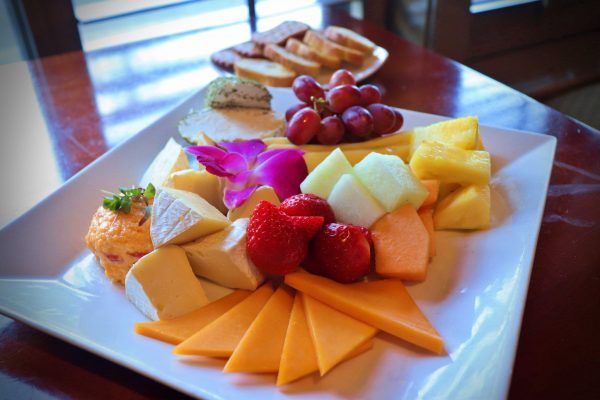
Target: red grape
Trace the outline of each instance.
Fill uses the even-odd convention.
[[[398,131],[399,131],[403,124],[404,120],[403,116],[398,109],[394,108],[392,108],[396,118],[395,117],[395,122],[393,126],[388,133],[394,133]]]
[[[395,124],[396,117],[393,109],[386,105],[379,103],[375,103],[369,105],[366,107],[373,117],[373,132],[377,135],[382,135],[388,133],[390,133]]]
[[[300,110],[307,107],[311,107],[308,104],[304,103],[300,103],[298,104],[293,106],[287,109],[285,116],[286,122],[289,122],[295,113]]]
[[[380,91],[377,86],[371,84],[367,84],[362,86],[359,88],[361,96],[361,105],[366,107],[367,106],[374,103],[380,103],[382,96]]]
[[[327,95],[327,99],[329,104],[329,109],[336,113],[342,113],[348,108],[359,104],[361,99],[360,91],[356,86],[352,85],[341,85],[343,86],[338,86],[330,90]]]
[[[320,130],[319,130],[316,135],[317,140],[322,144],[327,145],[332,145],[338,143],[342,138],[345,132],[344,126],[342,122],[339,117],[335,116],[329,116],[323,119],[322,118]]]
[[[319,131],[321,124],[321,119],[316,111],[311,108],[304,108],[304,109],[297,111],[293,116],[287,126],[286,131],[286,136],[293,144],[300,145],[308,143],[317,133]]]
[[[323,89],[319,83],[315,79],[310,76],[306,75],[301,75],[296,78],[293,83],[292,89],[297,98],[301,101],[305,103],[311,104],[314,102],[310,99],[312,98],[316,99],[321,98],[325,98],[325,93]]]
[[[355,85],[356,83],[354,76],[350,71],[343,69],[339,69],[331,76],[329,84],[331,89],[338,86],[349,84],[347,85]]]
[[[346,128],[352,135],[363,138],[363,137],[367,137],[373,132],[373,118],[369,111],[363,107],[359,106],[352,106],[344,111],[342,115],[342,120]]]

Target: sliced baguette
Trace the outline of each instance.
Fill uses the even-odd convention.
[[[369,55],[348,47],[336,43],[328,39],[322,34],[312,30],[306,32],[303,40],[306,44],[320,52],[329,53],[356,66],[361,66]]]
[[[264,56],[267,58],[299,73],[315,76],[319,73],[320,68],[320,64],[315,62],[298,56],[286,50],[280,46],[273,44],[267,44],[264,49]]]
[[[330,26],[325,29],[324,34],[327,38],[339,44],[359,51],[365,53],[372,54],[374,51],[376,46],[373,42],[357,33],[349,29],[337,26]]]
[[[234,62],[234,70],[237,76],[252,79],[268,86],[283,87],[287,87],[291,86],[296,76],[296,73],[280,64],[270,61],[262,59],[257,59],[243,58]]]
[[[332,69],[336,69],[340,68],[342,60],[341,59],[330,54],[327,54],[310,47],[296,38],[289,38],[286,43],[286,50],[296,55],[316,62],[324,66]]]

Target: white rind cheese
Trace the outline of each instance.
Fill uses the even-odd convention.
[[[246,230],[248,223],[247,217],[237,220],[224,230],[205,237],[193,243],[183,246],[195,274],[208,279],[219,284],[230,288],[254,290],[264,281],[264,277],[248,257],[246,251]]]
[[[215,142],[224,141],[258,139],[276,136],[282,136],[285,128],[284,118],[270,110],[242,108],[215,109],[209,108],[199,111],[193,111],[180,122],[178,128],[181,135],[184,139],[192,143],[196,143],[205,135]],[[202,138],[199,142],[205,142]]]
[[[155,197],[152,209],[152,214],[150,234],[155,248],[169,244],[180,244],[187,243],[225,228],[230,222],[221,212],[197,194],[170,188],[162,188]]]
[[[170,138],[163,149],[157,155],[145,172],[140,182],[140,186],[145,188],[151,182],[156,188],[169,185],[171,173],[190,168],[190,164],[183,148],[174,139]]]
[[[202,286],[193,273],[190,265],[183,249],[177,246],[165,246],[152,252],[138,260],[126,275],[125,282],[126,297],[145,315],[152,320],[172,319],[193,311],[205,305],[209,302]]]

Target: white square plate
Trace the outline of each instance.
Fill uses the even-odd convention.
[[[221,373],[223,362],[209,359],[181,360],[171,354],[171,346],[133,333],[133,323],[146,319],[125,299],[123,288],[110,283],[85,247],[83,240],[91,217],[101,200],[100,189],[112,189],[138,181],[144,170],[169,137],[176,136],[176,125],[189,109],[202,105],[203,92],[199,92],[142,132],[98,159],[38,205],[0,232],[0,253],[2,257],[0,276],[0,312],[188,394],[211,399],[280,398],[293,393],[295,398],[404,398],[501,399],[507,395],[525,298],[556,144],[555,137],[482,126],[483,140],[493,159],[492,200],[492,229],[470,233],[436,232],[437,251],[426,282],[410,286],[409,290],[423,311],[445,339],[448,355],[436,356],[385,334],[378,334],[373,349],[337,367],[323,378],[310,376],[279,390],[275,385],[275,376]],[[445,118],[404,110],[405,128],[430,124]],[[283,112],[294,101],[290,89],[275,89],[273,108]]]

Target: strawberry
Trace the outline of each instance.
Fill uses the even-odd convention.
[[[294,216],[320,216],[324,217],[325,223],[335,222],[335,218],[333,210],[326,200],[313,194],[297,194],[286,199],[281,203],[280,208],[286,214]]]
[[[361,227],[350,225],[334,223],[325,225],[313,239],[311,243],[308,256],[303,265],[307,271],[330,278],[341,283],[348,283],[356,281],[369,273],[371,266],[371,248],[368,240]]]
[[[371,233],[367,227],[356,225],[352,225],[359,229],[365,236],[365,237],[369,243],[369,244],[372,250],[374,246],[374,242],[373,242]]]
[[[296,220],[281,211],[274,205],[266,201],[261,201],[255,208],[248,223],[246,249],[248,255],[258,269],[265,273],[276,274],[286,274],[295,270],[306,256],[308,251],[308,243],[310,239],[310,234],[316,230],[322,225],[322,217],[315,220]]]
[[[312,239],[320,230],[324,223],[324,218],[321,216],[290,216],[289,218],[294,226],[304,232],[308,240]]]

